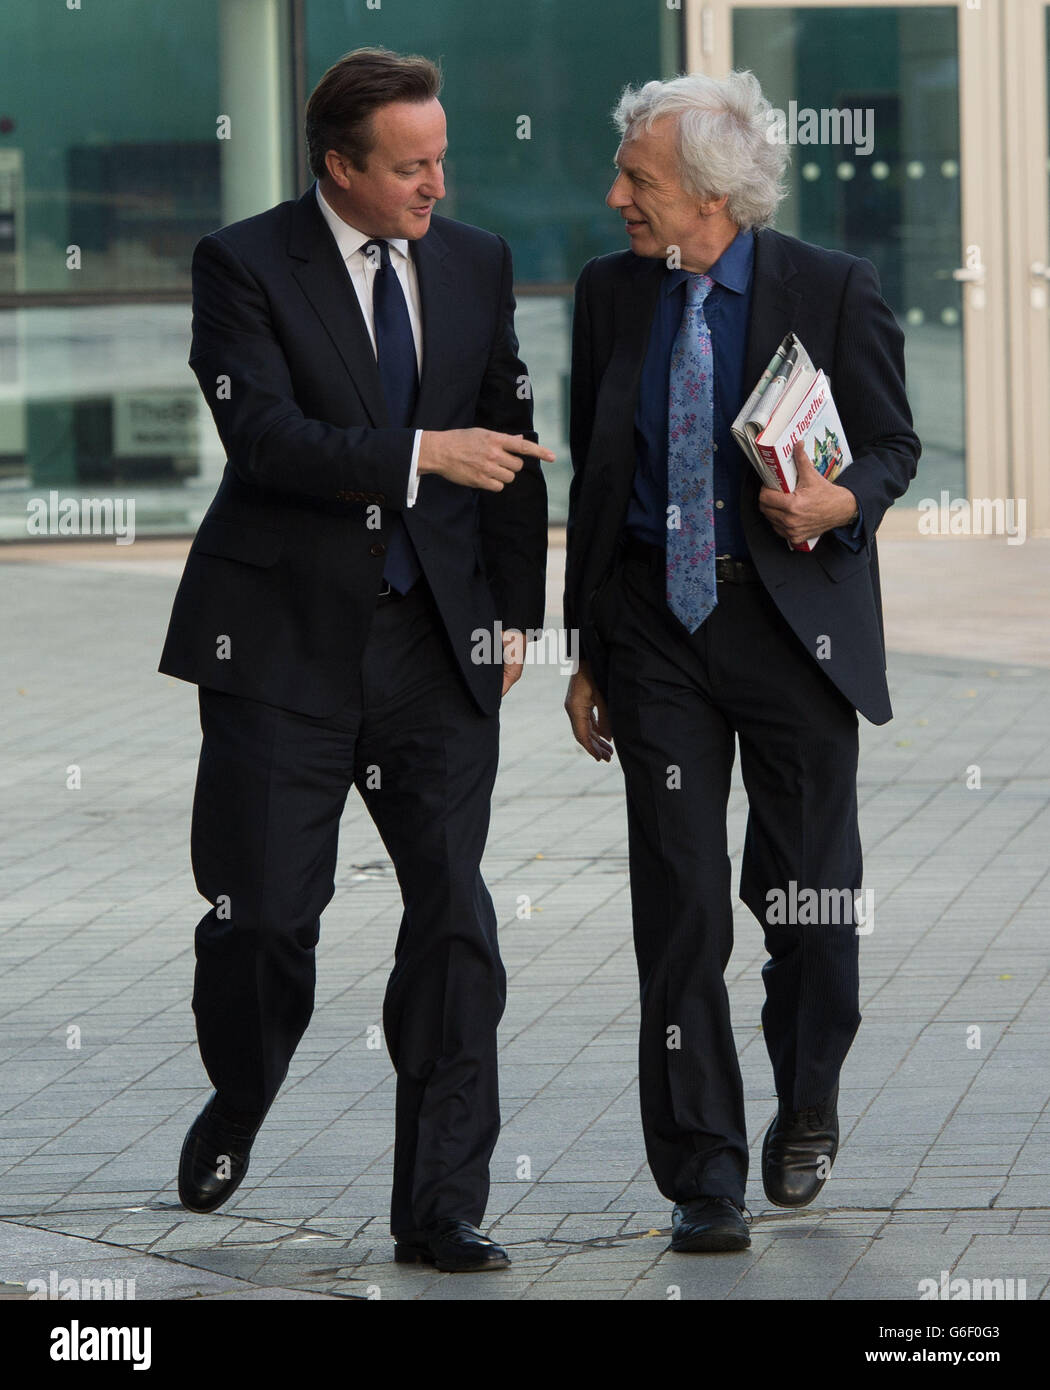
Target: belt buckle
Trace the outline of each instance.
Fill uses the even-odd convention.
[[[723,554],[715,557],[716,582],[735,583],[742,582],[742,568],[741,563],[728,554]]]

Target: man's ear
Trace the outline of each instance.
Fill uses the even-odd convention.
[[[346,190],[350,185],[351,181],[349,175],[351,168],[349,161],[336,150],[327,150],[325,157],[325,164],[329,177],[335,185],[341,189]]]
[[[726,208],[728,201],[728,195],[725,194],[716,199],[705,199],[700,202],[699,209],[702,216],[709,217],[717,214],[721,212]]]

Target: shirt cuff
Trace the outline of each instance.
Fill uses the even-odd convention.
[[[406,502],[407,507],[415,506],[418,486],[418,462],[421,445],[422,429],[415,431],[413,449],[411,459]]]
[[[863,529],[863,514],[860,502],[858,498],[856,502],[858,515],[855,522],[851,525],[847,524],[833,529],[833,534],[854,553],[859,552],[863,547],[862,533]]]

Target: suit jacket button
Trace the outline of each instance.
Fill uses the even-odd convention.
[[[386,546],[380,543],[371,545],[369,553],[373,556],[383,556],[386,552]]]

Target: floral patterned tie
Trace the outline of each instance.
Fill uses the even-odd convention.
[[[666,595],[669,608],[690,633],[694,633],[717,604],[713,502],[713,393],[714,373],[711,337],[702,306],[714,282],[707,274],[688,275],[686,303],[672,352],[670,369],[668,457],[668,522],[666,560]]]

